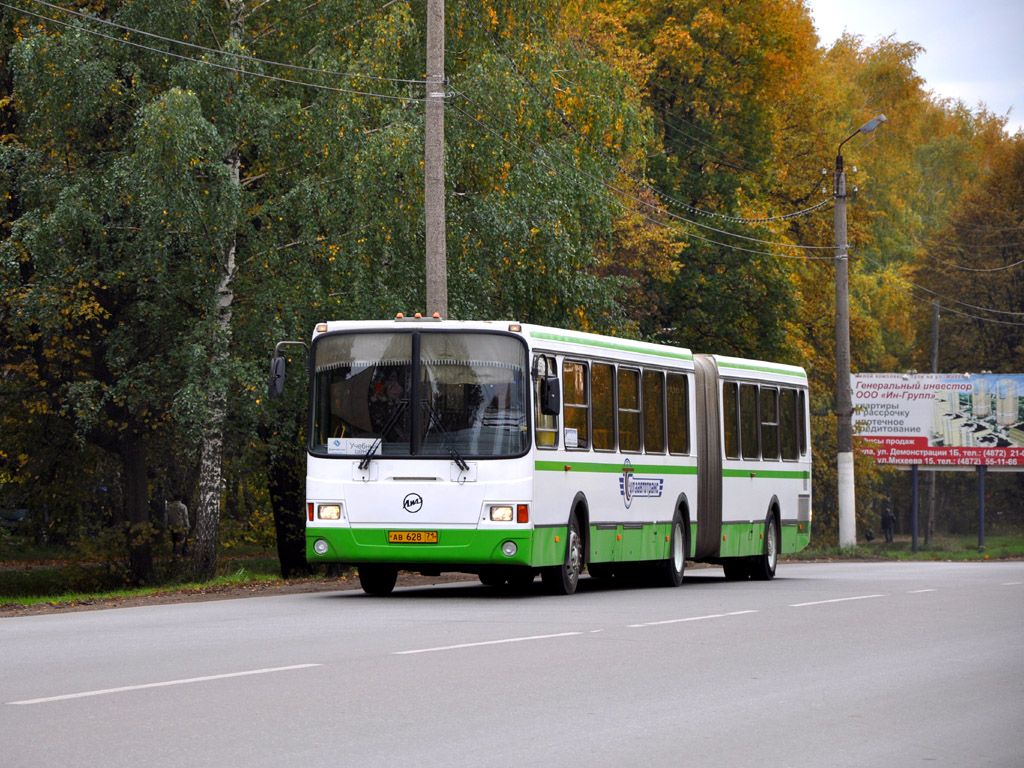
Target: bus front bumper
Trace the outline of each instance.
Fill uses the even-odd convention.
[[[443,569],[458,570],[458,566],[512,565],[538,567],[560,564],[564,557],[566,528],[562,526],[536,529],[437,529],[437,542],[397,543],[389,542],[389,533],[397,533],[398,529],[372,528],[306,527],[306,555],[308,563],[390,563],[399,566],[439,566]]]

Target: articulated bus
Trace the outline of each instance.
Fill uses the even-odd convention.
[[[812,509],[807,377],[801,367],[694,353],[684,348],[519,323],[454,321],[399,317],[392,321],[338,321],[317,325],[308,351],[309,417],[306,523],[307,561],[356,565],[363,590],[376,596],[392,592],[399,569],[431,574],[450,571],[476,574],[485,585],[527,585],[539,574],[549,591],[572,595],[584,570],[593,577],[643,579],[670,587],[681,584],[686,560],[722,564],[727,578],[772,579],[779,554],[798,551],[809,543]],[[285,362],[281,342],[271,367],[271,395],[281,394]]]

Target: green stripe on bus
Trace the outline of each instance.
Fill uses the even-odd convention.
[[[785,369],[768,365],[741,364],[728,362],[719,362],[717,366],[721,369],[727,369],[746,370],[784,375],[807,379],[806,373],[800,370],[792,369]]]
[[[693,361],[693,355],[668,348],[658,349],[647,348],[625,342],[616,342],[599,339],[591,339],[551,333],[531,331],[529,335],[533,338],[577,344],[607,349],[637,353],[689,361]]]
[[[564,461],[535,461],[535,471],[553,471],[564,472],[568,466],[572,472],[604,473],[622,474],[624,463],[599,463],[574,461],[571,455]],[[676,475],[697,475],[697,466],[632,464],[631,468],[634,472]]]
[[[566,525],[537,529],[513,529],[444,528],[440,526],[396,524],[372,528],[308,527],[305,533],[307,563],[389,563],[400,567],[405,564],[428,565],[455,565],[469,567],[477,565],[512,565],[543,567],[561,563],[565,555]],[[438,543],[388,543],[388,530],[437,530]],[[502,543],[513,541],[518,549],[511,558],[502,553]],[[327,550],[322,556],[313,549],[317,539],[327,542]]]
[[[723,469],[722,474],[723,478],[750,478],[753,474],[756,478],[783,479],[809,479],[811,473],[801,470],[796,471],[778,470],[767,470],[756,468],[737,470]]]

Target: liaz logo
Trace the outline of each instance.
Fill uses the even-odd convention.
[[[416,493],[410,493],[403,499],[403,506],[406,511],[410,513],[417,513],[422,509],[423,503],[422,497]]]
[[[625,508],[629,508],[634,498],[656,498],[662,495],[664,480],[660,478],[646,477],[640,477],[636,476],[630,460],[626,459],[623,464],[622,476],[619,480],[620,492],[624,499]]]

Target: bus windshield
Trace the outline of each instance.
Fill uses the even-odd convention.
[[[485,333],[416,331],[412,332],[358,332],[323,335],[315,340],[312,351],[314,364],[310,452],[315,455],[359,458],[376,457],[446,457],[461,462],[463,458],[520,456],[529,449],[527,349],[523,341],[514,336]]]

